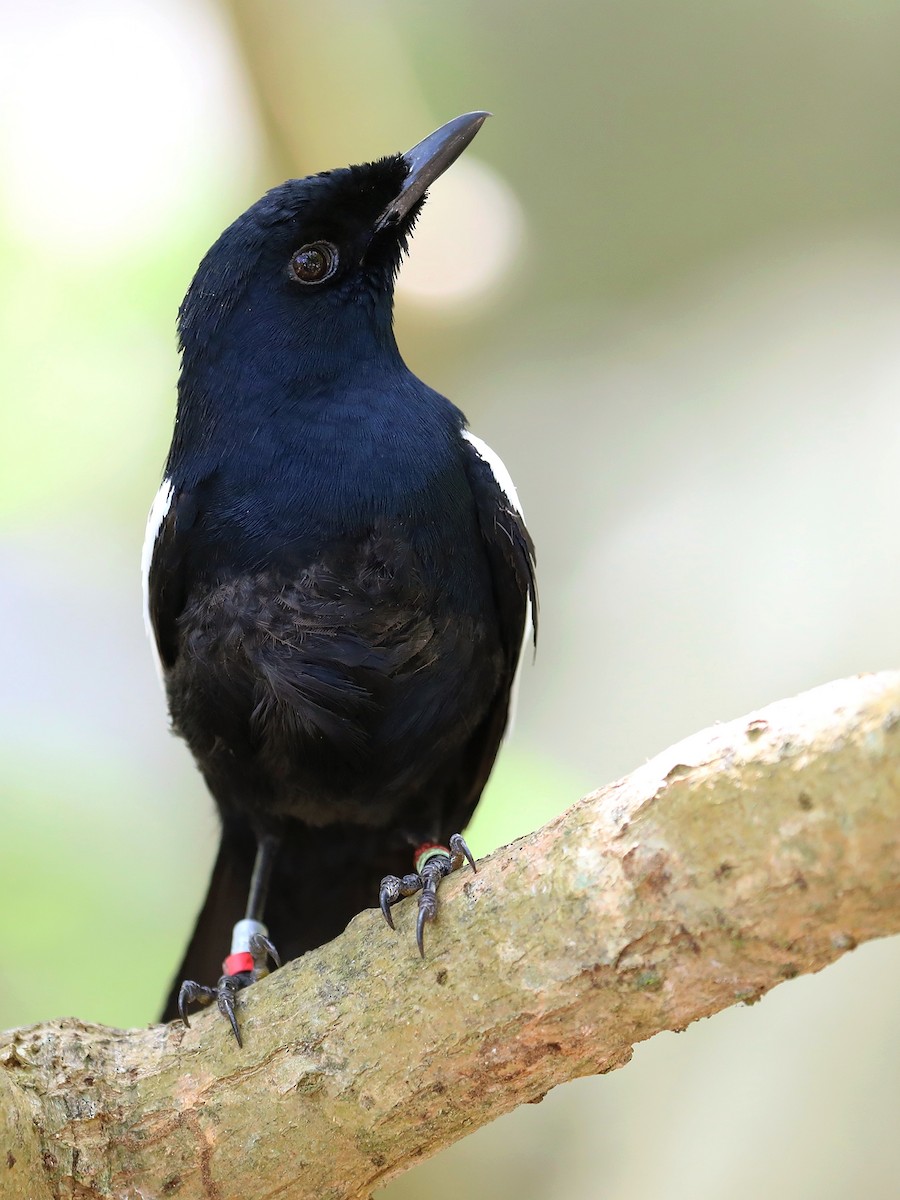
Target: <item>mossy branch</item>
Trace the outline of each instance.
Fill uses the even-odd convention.
[[[246,1046],[240,1051],[217,1013],[202,1014],[189,1032],[176,1025],[123,1032],[66,1020],[10,1032],[0,1039],[0,1193],[11,1200],[51,1197],[332,1198],[363,1196],[426,1156],[565,1080],[625,1065],[635,1043],[742,1001],[753,1001],[782,980],[820,969],[863,940],[900,931],[900,672],[836,682],[696,735],[578,803],[550,824],[444,883],[441,920],[430,932],[428,962],[419,962],[412,934],[414,902],[398,907],[396,935],[373,910],[360,915],[340,938],[277,972],[247,993],[241,1014]]]

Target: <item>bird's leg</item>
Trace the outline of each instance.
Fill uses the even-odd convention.
[[[416,939],[420,954],[424,959],[424,929],[426,922],[434,921],[437,911],[437,890],[442,879],[468,861],[473,870],[477,870],[474,858],[461,834],[453,834],[447,846],[431,843],[420,846],[415,854],[415,872],[402,877],[387,876],[382,879],[380,890],[380,906],[385,919],[390,927],[395,928],[390,907],[404,897],[419,893]]]
[[[235,924],[232,935],[231,952],[223,963],[223,973],[215,987],[205,986],[189,980],[182,983],[178,998],[178,1010],[185,1026],[189,1026],[187,1007],[195,1002],[205,1006],[215,1000],[219,1010],[229,1021],[238,1045],[242,1047],[242,1039],[235,1014],[235,1001],[238,992],[268,973],[268,959],[272,959],[277,967],[281,965],[279,954],[268,937],[268,931],[262,920],[269,885],[279,843],[276,837],[263,837],[259,842],[249,889],[246,916]]]
[[[262,923],[272,873],[280,844],[280,838],[270,835],[259,839],[248,895],[246,919]]]

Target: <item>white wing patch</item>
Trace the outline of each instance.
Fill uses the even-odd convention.
[[[163,670],[150,613],[149,576],[156,541],[162,524],[170,508],[174,495],[174,487],[169,479],[164,479],[153,501],[148,517],[141,558],[144,622],[146,631],[150,640],[158,676],[162,685],[163,679]]]
[[[480,458],[489,466],[500,489],[506,496],[514,510],[524,519],[524,513],[514,484],[508,470],[499,455],[486,443],[468,430],[464,430],[462,434],[463,438],[470,443]]]
[[[470,443],[477,454],[490,468],[498,486],[509,502],[514,511],[524,520],[524,513],[515,486],[508,470],[499,455],[486,443],[468,430],[463,430],[462,437]],[[510,695],[507,721],[502,740],[504,742],[511,736],[515,720],[520,680],[525,653],[525,648],[534,636],[533,612],[531,599],[529,594],[526,598],[526,611],[523,634]]]

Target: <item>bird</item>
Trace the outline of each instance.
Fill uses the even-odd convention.
[[[393,284],[429,188],[467,147],[490,114],[477,110],[449,121],[405,153],[285,182],[269,190],[222,233],[200,263],[177,315],[180,359],[174,431],[161,485],[149,513],[143,555],[145,617],[175,734],[184,739],[219,810],[220,843],[205,901],[161,1017],[188,1022],[190,1006],[216,1004],[242,1045],[235,1001],[246,987],[276,966],[334,938],[354,915],[377,902],[391,928],[394,903],[418,892],[416,940],[424,958],[423,929],[436,915],[438,885],[450,871],[475,861],[462,835],[488,780],[509,720],[524,643],[536,639],[535,551],[514,485],[500,457],[470,430],[462,411],[415,376],[402,359],[393,331]]]

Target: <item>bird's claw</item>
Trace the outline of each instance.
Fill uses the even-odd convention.
[[[449,846],[427,845],[417,853],[417,871],[402,877],[387,876],[382,879],[379,898],[381,910],[388,925],[393,929],[394,925],[390,907],[402,898],[419,893],[416,938],[420,954],[424,958],[424,930],[426,922],[434,921],[437,911],[437,890],[442,879],[468,862],[473,870],[477,870],[474,857],[461,834],[454,834],[449,840]]]
[[[217,992],[216,988],[201,985],[192,980],[185,980],[180,987],[177,1004],[179,1015],[185,1027],[190,1028],[187,1012],[187,1006],[196,1003],[206,1006],[216,998]]]
[[[268,973],[267,964],[267,958],[271,958],[276,967],[281,967],[282,963],[280,956],[276,948],[268,937],[260,933],[254,933],[250,939],[250,949],[254,962],[254,978],[260,978]]]
[[[467,861],[473,871],[477,873],[477,868],[475,859],[465,840],[461,834],[453,834],[449,840],[449,847],[451,854],[451,870],[455,870],[462,866],[463,861]]]
[[[412,895],[421,890],[423,885],[423,879],[418,873],[412,873],[401,878],[393,875],[386,876],[382,879],[380,887],[380,906],[385,920],[391,929],[395,928],[390,906],[397,902],[402,898]]]
[[[268,973],[268,958],[272,959],[276,966],[281,966],[280,956],[270,939],[260,933],[254,933],[249,940],[249,953],[252,958],[252,969],[223,974],[214,987],[206,986],[191,980],[184,981],[179,991],[177,1007],[184,1026],[190,1028],[187,1009],[190,1004],[198,1003],[204,1007],[215,1001],[219,1012],[228,1019],[239,1047],[243,1044],[239,1026],[235,1014],[235,1005],[237,993]]]

